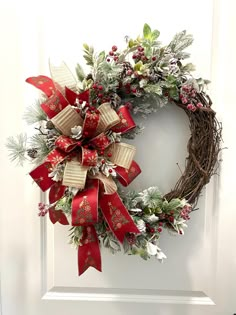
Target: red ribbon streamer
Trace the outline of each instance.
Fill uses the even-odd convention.
[[[83,233],[81,241],[81,246],[79,246],[78,255],[78,265],[79,275],[82,275],[89,267],[93,267],[99,271],[101,272],[102,271],[101,266],[101,255],[99,246],[99,242],[95,228],[91,225],[83,228]]]
[[[77,195],[73,198],[72,205],[72,225],[75,226],[84,226],[91,225],[95,224],[98,220],[98,194],[99,182],[96,178],[92,180],[88,180],[86,184],[87,184],[85,189],[82,192],[78,192]]]
[[[118,240],[122,243],[123,243],[126,232],[140,234],[140,232],[129,214],[128,211],[122,202],[118,194],[115,192],[115,193],[110,195],[104,194],[99,201],[102,212],[110,228]]]
[[[69,225],[69,223],[67,219],[67,218],[62,210],[55,210],[55,207],[54,206],[49,209],[49,216],[52,223],[55,224],[57,222],[61,223],[63,225]]]

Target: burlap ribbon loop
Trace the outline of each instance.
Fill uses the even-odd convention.
[[[50,60],[49,61],[49,67],[52,79],[53,79],[54,83],[63,95],[65,95],[65,87],[66,87],[75,92],[76,92],[76,84],[77,84],[76,80],[74,76],[68,67],[63,61],[58,65],[57,65]]]
[[[63,177],[63,182],[61,183],[65,186],[73,187],[81,189],[84,189],[86,181],[88,167],[81,165],[81,163],[77,160],[79,159],[72,159],[71,161],[67,161],[66,164]]]
[[[126,169],[129,169],[134,157],[136,150],[137,149],[133,146],[125,143],[113,143],[107,150],[107,154],[111,155],[110,156],[110,159],[113,163]]]
[[[52,119],[52,121],[55,126],[63,135],[70,136],[71,134],[71,128],[73,128],[75,126],[81,126],[83,122],[83,120],[79,114],[80,113],[77,113],[75,109],[74,109],[69,105],[67,106],[55,116]]]

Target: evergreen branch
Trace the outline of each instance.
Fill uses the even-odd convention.
[[[30,146],[33,148],[37,149],[38,153],[37,157],[32,161],[36,163],[36,164],[40,164],[43,161],[50,151],[46,143],[45,137],[43,135],[39,134],[36,134],[32,136],[30,140]]]
[[[17,164],[23,166],[24,161],[26,160],[26,156],[25,155],[27,152],[27,136],[24,134],[20,134],[15,137],[9,137],[7,140],[6,146],[10,152],[9,155],[11,161],[17,161]]]
[[[29,125],[40,122],[41,121],[46,120],[47,118],[46,114],[44,112],[41,107],[41,101],[39,100],[38,99],[35,103],[27,108],[23,116],[23,118]]]
[[[80,245],[80,241],[82,237],[82,231],[83,227],[81,226],[75,226],[77,227],[73,227],[69,230],[72,232],[70,234],[69,233],[70,239],[69,243],[76,247],[76,248]]]
[[[172,52],[177,53],[182,51],[193,43],[193,39],[192,35],[188,34],[187,35],[185,30],[181,32],[176,34],[172,40],[167,47],[168,48],[172,51]]]

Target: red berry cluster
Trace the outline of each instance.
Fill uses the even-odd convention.
[[[136,62],[140,61],[140,60],[144,62],[149,60],[145,54],[144,47],[142,47],[141,45],[137,47],[136,51],[134,51],[134,55],[133,53],[132,57],[135,61]]]
[[[103,158],[102,157],[101,163],[104,165],[106,163],[106,159],[108,159],[112,157],[112,153],[110,152],[106,153],[106,155],[105,153],[104,150],[100,150],[99,152],[99,156],[103,156],[104,157],[104,153],[105,155],[105,158]],[[110,174],[114,171],[110,168],[108,171]]]
[[[146,223],[146,229],[148,233],[152,234],[157,233],[155,232],[161,233],[162,231],[163,222],[159,222],[159,227],[157,229],[152,226],[148,223]]]
[[[181,87],[180,98],[182,104],[186,105],[188,110],[193,111],[193,112],[197,110],[197,108],[202,108],[203,106],[203,104],[202,103],[197,101],[196,99],[196,95],[197,91],[190,85],[185,85]]]
[[[124,86],[126,95],[127,94],[132,94],[130,93],[135,94],[137,93],[137,89],[136,86],[129,84],[131,83],[126,83]]]
[[[173,223],[175,218],[174,216],[174,212],[172,209],[168,214],[162,213],[159,215],[159,218],[162,220],[166,220],[172,223]]]
[[[134,245],[136,241],[136,237],[135,234],[128,233],[130,234],[127,235],[127,240],[130,245]]]
[[[38,216],[42,216],[43,217],[47,214],[48,210],[48,206],[45,204],[41,202],[38,204],[38,207],[39,211]]]
[[[135,61],[136,62],[140,61],[140,60],[144,63],[150,61],[150,59],[145,55],[145,51],[144,47],[141,46],[141,45],[137,47],[136,52],[135,50],[132,56],[132,57]],[[156,61],[156,56],[153,56],[151,59],[151,61]]]
[[[186,205],[187,206],[184,206],[180,214],[181,217],[185,220],[189,220],[190,218],[189,214],[191,211],[192,210],[191,207]]]
[[[113,45],[110,51],[109,50],[109,55],[106,60],[108,61],[106,62],[110,62],[112,58],[115,62],[117,62],[119,58],[118,56],[117,49],[118,49],[117,46]]]
[[[105,94],[103,85],[102,85],[98,83],[94,83],[92,86],[93,91],[95,96],[92,101],[93,105],[98,104],[105,103],[103,102],[108,102],[110,101],[110,97],[109,97]]]

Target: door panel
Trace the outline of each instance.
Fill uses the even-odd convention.
[[[186,29],[194,35],[195,41],[191,50],[192,56],[191,61],[197,65],[197,74],[212,80],[211,93],[215,102],[215,107],[224,125],[224,141],[231,149],[224,152],[222,167],[203,193],[198,204],[200,210],[193,213],[184,236],[174,237],[164,232],[159,245],[169,258],[162,264],[152,259],[146,262],[138,257],[119,255],[112,256],[106,250],[102,250],[102,274],[90,268],[82,277],[77,277],[77,253],[68,243],[68,227],[57,225],[52,226],[48,218],[37,218],[37,203],[45,198],[27,176],[30,166],[26,166],[22,169],[13,167],[4,148],[0,155],[2,180],[1,231],[1,315],[58,315],[83,313],[92,314],[137,314],[194,315],[233,314],[236,310],[234,299],[236,256],[232,246],[236,236],[234,224],[236,218],[234,201],[235,187],[234,182],[235,174],[233,157],[236,151],[234,136],[236,131],[234,120],[235,106],[231,103],[234,98],[233,73],[235,45],[231,43],[235,27],[234,10],[234,1],[212,0],[193,3],[186,0],[172,1],[158,1],[149,0],[139,4],[132,2],[120,2],[113,5],[109,2],[83,2],[73,1],[55,5],[49,1],[46,7],[40,3],[15,3],[1,4],[1,39],[3,43],[0,61],[4,76],[1,88],[1,149],[4,147],[6,137],[24,131],[26,127],[21,119],[25,106],[32,103],[38,94],[33,88],[25,85],[23,80],[30,75],[48,74],[47,57],[64,59],[72,69],[82,58],[82,43],[93,44],[96,50],[108,49],[115,44],[121,48],[124,44],[123,39],[125,35],[135,36],[142,31],[142,25],[146,22],[161,31],[161,40],[167,44],[175,32]],[[141,123],[147,128],[135,141],[137,148],[137,160],[143,171],[130,188],[138,190],[156,184],[164,194],[174,186],[183,168],[189,131],[187,118],[181,110],[169,105]]]

